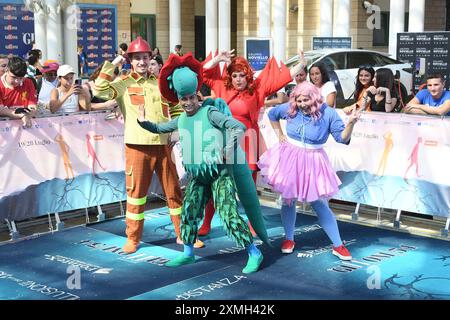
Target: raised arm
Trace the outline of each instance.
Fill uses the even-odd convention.
[[[203,66],[204,69],[210,69],[214,67],[220,63],[220,62],[231,63],[231,59],[234,57],[234,53],[235,49],[228,51],[225,50],[220,52],[220,53],[205,64]]]
[[[290,69],[291,77],[294,78],[307,64],[305,57],[304,59],[304,54],[303,50],[300,50],[299,53],[299,62],[294,66]]]
[[[356,108],[350,116],[347,124],[341,134],[341,138],[344,143],[349,143],[353,129],[355,124],[358,120],[361,114],[361,111],[356,111]]]
[[[96,79],[92,88],[93,95],[104,100],[112,100],[122,96],[126,91],[126,85],[123,80],[117,80],[112,82],[115,66],[122,61],[123,57],[119,56],[121,59],[116,58],[112,63],[108,61],[105,62],[97,79]]]

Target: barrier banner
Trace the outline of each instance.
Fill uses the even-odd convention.
[[[363,114],[354,128],[350,144],[346,145],[336,143],[331,135],[326,144],[325,149],[333,166],[342,182],[339,194],[334,197],[336,199],[385,208],[409,211],[425,214],[448,217],[450,210],[450,171],[448,165],[450,158],[450,120],[446,118],[386,113],[369,112]],[[260,118],[260,128],[265,144],[269,147],[278,141],[266,112]],[[348,117],[339,109],[339,114],[346,122]],[[281,121],[283,131],[285,126],[285,121]],[[261,180],[259,185],[267,187]]]
[[[106,121],[104,113],[92,113],[75,115],[33,119],[33,127],[29,129],[23,128],[20,121],[0,121],[0,219],[18,220],[44,214],[72,210],[125,200],[123,121]]]

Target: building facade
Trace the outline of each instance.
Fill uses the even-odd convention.
[[[113,51],[117,50],[117,45],[122,42],[128,43],[138,35],[143,36],[153,47],[157,46],[165,59],[177,44],[182,44],[184,52],[192,51],[197,58],[202,59],[211,51],[235,48],[238,55],[244,55],[246,38],[272,38],[272,52],[279,60],[285,60],[294,55],[300,50],[311,50],[313,36],[336,37],[352,37],[352,48],[362,48],[388,52],[395,57],[396,33],[408,31],[442,31],[449,30],[449,0],[374,0],[370,1],[350,0],[144,0],[0,0],[1,4],[26,2],[31,9],[35,3],[46,6],[46,10],[34,10],[35,40],[37,48],[44,48],[44,58],[50,58],[73,63],[76,43],[80,42],[80,31],[78,31],[78,41],[73,30],[65,29],[65,25],[69,19],[67,11],[71,5],[88,6],[95,8],[113,8],[115,14]],[[91,48],[99,47],[92,43]]]

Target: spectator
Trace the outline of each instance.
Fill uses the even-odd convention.
[[[387,112],[392,112],[397,104],[398,100],[398,96],[394,84],[394,76],[391,70],[387,68],[380,68],[376,71],[373,81],[374,85],[368,87],[366,93],[363,95],[362,110],[372,111]]]
[[[122,43],[119,45],[119,49],[118,51],[119,55],[123,56],[124,58],[124,62],[119,64],[118,66],[120,71],[122,75],[128,74],[131,70],[131,64],[129,59],[126,53],[128,49],[128,45],[126,43]]]
[[[86,52],[82,51],[84,50],[83,45],[79,44],[78,47],[78,73],[80,77],[87,77],[89,73],[89,65],[88,58]]]
[[[104,64],[104,61],[92,74],[89,79],[90,80],[83,85],[83,89],[87,91],[89,95],[89,99],[91,103],[91,110],[96,110],[113,109],[117,107],[118,105],[115,99],[110,100],[99,98],[93,95],[92,88],[96,79],[97,79]],[[119,74],[119,69],[117,66],[114,70],[113,76],[111,78],[112,82]]]
[[[38,89],[37,78],[36,79],[37,75],[38,68],[37,70],[38,61],[38,57],[35,55],[29,55],[27,61],[28,62],[27,71],[26,77],[27,77],[32,80],[33,84],[34,84],[36,91],[40,91]]]
[[[343,107],[343,111],[347,114],[351,114],[355,108],[360,109],[364,101],[364,97],[366,93],[368,88],[373,85],[373,80],[375,75],[375,71],[372,67],[368,66],[363,66],[358,69],[356,81],[354,96],[354,103],[351,105],[344,108]]]
[[[157,78],[149,75],[148,70],[152,55],[152,50],[149,44],[139,36],[128,46],[127,55],[132,63],[132,70],[129,75],[121,77],[115,81],[111,81],[111,77],[117,64],[123,62],[124,57],[119,55],[111,62],[105,62],[93,88],[94,95],[104,99],[116,99],[124,116],[125,124],[125,158],[126,186],[134,186],[127,189],[126,229],[127,241],[121,250],[126,254],[130,254],[136,252],[142,238],[144,223],[144,211],[146,207],[148,189],[152,180],[153,173],[155,169],[167,199],[170,217],[174,226],[177,237],[177,243],[182,244],[180,230],[181,218],[182,196],[175,164],[171,160],[171,149],[168,145],[168,136],[153,134],[141,128],[137,121],[139,105],[144,105],[147,116],[146,119],[156,123],[168,122],[170,109],[163,102],[159,91]]]
[[[80,111],[80,109],[90,111],[90,104],[89,93],[80,86],[82,85],[74,82],[74,69],[68,65],[63,65],[58,68],[57,74],[59,82],[59,86],[51,91],[50,107],[51,113],[67,113]]]
[[[417,94],[407,105],[405,109],[405,113],[420,114],[426,114],[446,116],[450,116],[450,91],[445,89],[445,80],[443,75],[439,73],[432,73],[427,78],[427,89],[420,90]]]
[[[48,60],[44,62],[43,69],[43,77],[41,87],[38,96],[38,102],[39,110],[42,114],[46,110],[50,111],[49,105],[51,97],[51,93],[53,89],[57,88],[58,82],[57,75],[57,71],[60,65],[54,60]]]
[[[335,108],[336,106],[336,97],[337,91],[333,83],[330,79],[326,67],[322,64],[314,64],[310,67],[309,72],[310,80],[320,91],[324,101],[328,106]]]
[[[150,61],[148,70],[150,74],[151,75],[155,76],[157,79],[159,76],[159,74],[162,67],[164,63],[160,55],[154,55],[151,59]]]
[[[153,51],[153,56],[158,56],[162,59],[160,60],[164,60],[162,58],[161,52],[160,54],[160,49],[157,47],[155,47]]]
[[[17,56],[13,56],[9,58],[8,69],[1,77],[0,82],[0,116],[5,116],[14,119],[22,119],[23,124],[28,127],[31,127],[31,117],[35,115],[37,106],[36,90],[31,80],[25,77],[27,70],[27,65],[25,60]]]
[[[182,49],[182,45],[180,44],[179,44],[175,46],[174,50],[174,54],[178,55],[179,56],[183,56],[183,54],[181,50]]]
[[[268,107],[285,103],[289,101],[289,97],[291,92],[295,86],[307,80],[307,66],[304,66],[300,71],[299,73],[295,75],[294,79],[296,84],[288,84],[282,89],[275,94],[277,95],[271,95],[273,96],[267,98],[265,102],[265,107]]]
[[[42,74],[42,69],[43,67],[40,61],[41,58],[42,60],[42,51],[38,49],[33,49],[28,52],[27,58],[28,64],[33,66],[35,71],[31,70],[31,71],[33,75],[33,78],[37,80],[37,79],[41,78]],[[32,63],[30,63],[30,58],[31,60]],[[28,70],[27,73],[28,75]]]
[[[119,46],[119,48],[118,53],[123,56],[127,54],[126,53],[128,49],[128,45],[125,43],[121,43]]]
[[[0,54],[0,77],[4,75],[8,69],[8,62],[9,60],[7,55]]]

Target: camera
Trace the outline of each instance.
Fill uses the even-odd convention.
[[[81,86],[82,84],[82,80],[83,79],[79,78],[75,80],[74,84],[78,86]]]

